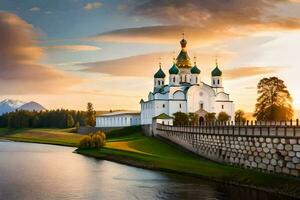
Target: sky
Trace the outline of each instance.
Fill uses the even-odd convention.
[[[139,110],[139,99],[146,99],[149,91],[153,89],[153,74],[158,70],[159,62],[162,62],[163,70],[167,73],[180,49],[180,41],[184,32],[190,57],[196,57],[196,62],[201,71],[201,80],[210,84],[210,74],[215,65],[215,57],[217,56],[220,69],[223,70],[225,91],[230,94],[230,98],[235,101],[236,109],[242,109],[253,113],[257,97],[256,86],[261,78],[275,76],[284,80],[293,98],[294,109],[300,110],[300,83],[299,79],[300,69],[300,0],[159,0],[44,0],[0,0],[0,99],[15,99],[38,102],[48,109],[65,108],[79,110],[85,110],[87,102],[92,102],[96,110],[122,109]]]

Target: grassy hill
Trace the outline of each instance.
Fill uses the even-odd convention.
[[[72,129],[20,129],[14,130],[4,129],[0,129],[0,139],[6,139],[15,141],[26,142],[42,143],[47,144],[51,144],[69,146],[77,146],[82,136],[78,134],[72,133]]]

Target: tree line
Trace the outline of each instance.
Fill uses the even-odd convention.
[[[67,128],[83,126],[95,126],[95,116],[96,112],[95,112],[91,103],[88,102],[87,111],[79,111],[63,109],[52,110],[42,111],[39,112],[35,111],[17,110],[14,112],[7,113],[0,116],[0,127],[5,128]]]
[[[174,125],[188,125],[188,124],[192,125],[196,125],[200,123],[198,114],[194,113],[188,113],[188,114],[181,112],[177,112],[173,114],[174,116]],[[217,117],[215,113],[206,113],[206,115],[204,117],[204,121],[207,122],[226,122],[230,120],[230,116],[225,112],[220,112]]]

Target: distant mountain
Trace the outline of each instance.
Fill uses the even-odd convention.
[[[16,109],[20,110],[35,111],[41,111],[46,110],[43,106],[36,102],[32,101],[31,102],[23,104],[23,105]]]
[[[22,101],[9,99],[6,99],[0,102],[0,115],[2,115],[2,114],[15,111],[16,109],[21,110],[26,110],[31,111],[35,110],[37,111],[46,110],[43,106],[38,103],[32,101],[28,103]]]
[[[15,110],[25,104],[26,103],[18,100],[16,100],[6,99],[1,102],[0,103],[0,115],[2,115],[2,114],[15,111]]]

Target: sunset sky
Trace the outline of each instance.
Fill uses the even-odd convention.
[[[160,57],[165,73],[172,66],[172,58],[179,53],[181,36],[184,31],[190,57],[197,56],[197,64],[201,70],[201,80],[210,84],[210,73],[215,65],[215,55],[219,57],[219,67],[223,70],[225,90],[235,102],[237,109],[241,108],[248,112],[252,112],[257,98],[256,87],[259,80],[264,77],[277,76],[284,80],[294,99],[294,108],[300,109],[300,0],[105,0],[97,1],[75,0],[0,0],[0,100],[8,98],[26,101],[37,101],[48,109],[62,108],[75,109],[85,109],[87,102],[92,102],[96,110],[119,109],[138,110],[140,98],[146,98],[153,85],[153,75],[157,70]]]

